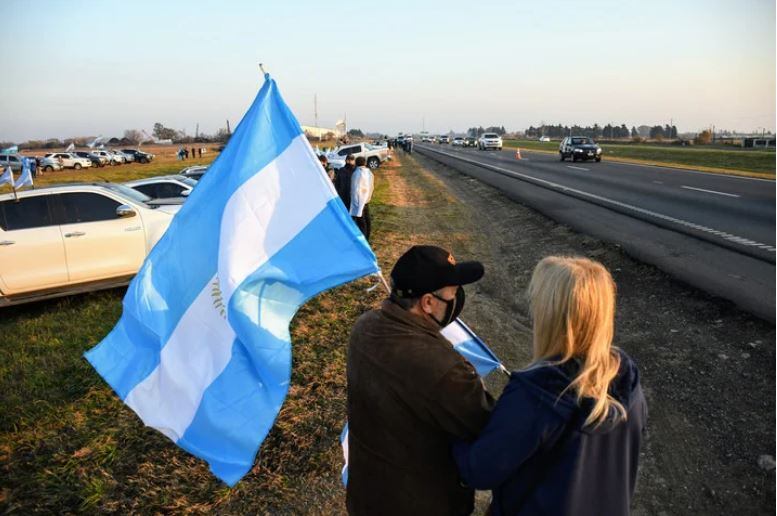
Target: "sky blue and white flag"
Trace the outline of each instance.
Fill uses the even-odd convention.
[[[0,151],[0,154],[15,154],[19,152],[18,145],[14,145],[9,147],[8,147]]]
[[[7,166],[5,170],[1,176],[0,174],[0,186],[5,184],[9,184],[13,189],[15,183],[12,170],[10,166]]]
[[[31,172],[30,161],[33,158],[28,158],[24,157],[26,158],[22,158],[22,168],[21,173],[19,177],[14,184],[14,188],[17,190],[25,186],[33,186],[33,180]]]
[[[472,364],[479,376],[484,377],[497,369],[508,372],[488,346],[458,317],[454,322],[442,329],[441,334],[452,344],[454,349]],[[343,450],[344,464],[341,472],[343,485],[347,485],[348,479],[348,471],[349,449],[348,441],[349,429],[347,421],[340,437],[340,442]]]
[[[213,473],[232,487],[251,469],[257,452],[280,410],[289,386],[291,367],[290,321],[303,302],[326,289],[378,271],[376,259],[360,231],[354,225],[295,118],[282,99],[274,81],[266,74],[264,85],[218,159],[210,167],[132,281],[124,298],[122,317],[107,337],[84,355],[121,398],[149,426],[154,427],[184,449],[208,462]]]

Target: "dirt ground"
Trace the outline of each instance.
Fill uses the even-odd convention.
[[[486,263],[486,277],[469,291],[463,319],[484,338],[510,369],[520,368],[530,360],[531,332],[524,292],[536,262],[550,254],[583,255],[601,261],[611,271],[619,289],[615,344],[627,351],[638,363],[649,407],[648,437],[642,454],[640,476],[632,513],[639,515],[700,514],[775,514],[775,327],[742,312],[725,300],[714,298],[677,281],[653,267],[635,261],[616,247],[577,233],[507,198],[495,189],[421,156],[401,158],[414,174],[395,181],[394,189],[407,188],[406,202],[415,208],[406,213],[414,233],[451,246],[458,259],[478,259]],[[416,188],[436,190],[448,200],[420,203],[413,199]],[[493,374],[488,383],[494,393],[500,392],[504,379]],[[480,493],[479,500],[482,507],[486,495]]]

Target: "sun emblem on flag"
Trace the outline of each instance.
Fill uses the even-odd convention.
[[[226,319],[225,307],[219,281],[217,276],[216,276],[211,286],[211,295],[213,302],[214,308],[218,311],[222,318]]]

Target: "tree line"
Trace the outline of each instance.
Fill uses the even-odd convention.
[[[574,125],[570,126],[554,125],[543,125],[538,127],[530,126],[525,132],[526,137],[533,138],[544,136],[552,138],[562,138],[569,135],[590,137],[596,139],[601,138],[624,139],[629,137],[634,138],[642,136],[634,125],[630,129],[624,124],[616,125],[608,124],[602,127],[596,123],[592,126],[584,126]],[[678,135],[678,131],[676,126],[667,124],[666,126],[657,125],[650,127],[648,138],[655,139],[659,139],[663,138],[672,139],[676,139]]]

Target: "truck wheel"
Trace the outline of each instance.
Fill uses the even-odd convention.
[[[380,160],[377,158],[373,157],[368,159],[367,164],[370,169],[374,170],[378,168],[380,164]]]
[[[577,162],[578,161],[577,156],[573,153],[572,157],[572,161],[575,162]]]
[[[80,163],[75,163],[74,165],[74,169],[76,170],[80,170],[82,167]]]
[[[47,171],[53,171],[53,167],[50,165],[48,165],[44,167],[44,170]]]
[[[566,158],[563,152],[559,152],[560,157],[560,161],[564,162]]]
[[[601,157],[596,157],[595,160],[597,162],[601,162]]]

